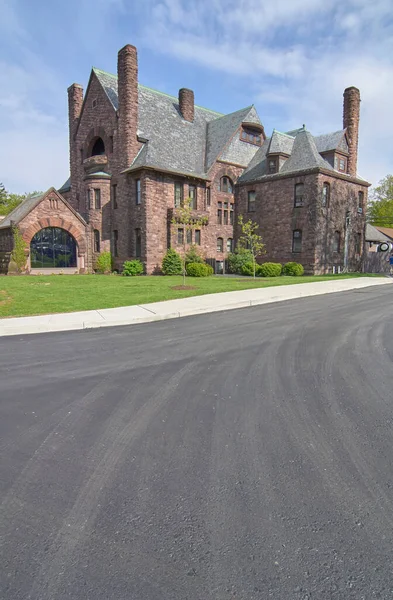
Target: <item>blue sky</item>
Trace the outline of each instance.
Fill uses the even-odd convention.
[[[176,95],[179,87],[191,87],[195,92],[196,103],[221,112],[230,112],[254,103],[268,134],[275,128],[284,131],[305,124],[312,133],[317,134],[340,129],[342,125],[342,94],[345,87],[355,85],[360,88],[362,101],[359,174],[374,184],[393,169],[392,137],[393,133],[392,103],[393,99],[393,14],[390,0],[214,0],[62,0],[0,0],[2,31],[0,42],[0,68],[2,84],[0,88],[0,179],[10,191],[21,192],[61,185],[68,176],[67,88],[74,81],[86,87],[92,65],[115,73],[118,49],[127,43],[137,45],[139,57],[139,81],[145,85]]]

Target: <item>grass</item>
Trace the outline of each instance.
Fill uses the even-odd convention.
[[[159,276],[130,277],[94,275],[0,276],[0,317],[22,316],[108,308],[146,303],[205,294],[291,284],[312,282],[355,277],[359,277],[359,274],[345,274],[347,275],[262,278],[252,279],[248,278],[215,276],[207,278],[187,278],[187,285],[197,288],[190,290],[172,289],[182,284],[182,277],[178,276],[169,277]]]

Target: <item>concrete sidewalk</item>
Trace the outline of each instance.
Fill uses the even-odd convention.
[[[15,318],[0,319],[0,336],[34,334],[34,333],[51,332],[126,325],[176,318],[204,313],[220,311],[253,306],[305,297],[365,288],[378,285],[393,284],[393,279],[386,277],[334,280],[311,283],[306,283],[212,294],[197,296],[148,304],[106,309]]]

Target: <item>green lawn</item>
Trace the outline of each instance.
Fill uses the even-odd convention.
[[[178,276],[169,277],[159,276],[127,277],[118,276],[88,275],[10,276],[0,277],[0,317],[31,315],[108,308],[146,303],[212,293],[318,281],[343,278],[358,277],[359,273],[347,275],[262,278],[253,279],[238,277],[227,277],[215,276],[207,278],[187,278],[186,284],[197,288],[192,290],[176,290],[172,287],[182,285],[182,278]]]

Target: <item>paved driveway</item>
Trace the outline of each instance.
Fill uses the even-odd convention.
[[[393,599],[393,352],[392,289],[384,287],[131,327],[0,339],[1,532],[1,600],[267,600]]]

